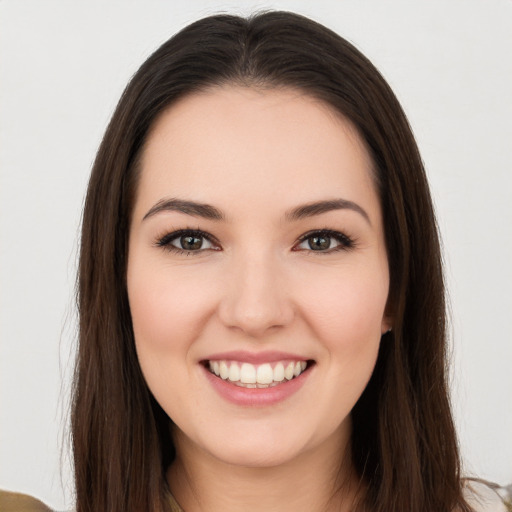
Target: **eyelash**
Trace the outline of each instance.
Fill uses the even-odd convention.
[[[324,251],[315,251],[311,249],[309,252],[320,254],[327,254],[340,251],[353,249],[356,245],[356,241],[343,233],[329,229],[322,229],[320,230],[316,230],[310,231],[301,236],[294,247],[313,237],[327,237],[335,240],[340,244],[336,247],[330,248]]]
[[[157,238],[155,242],[155,246],[160,247],[172,253],[183,254],[187,256],[196,255],[206,250],[221,250],[217,248],[211,249],[186,250],[178,248],[170,243],[181,237],[187,236],[205,239],[215,247],[220,247],[218,241],[210,234],[198,229],[192,229],[188,228],[174,231]],[[356,248],[356,241],[343,233],[329,229],[323,229],[319,230],[312,230],[302,235],[294,245],[293,251],[301,251],[295,248],[312,237],[324,237],[333,239],[340,244],[332,249],[314,251],[312,248],[308,252],[319,254],[329,254],[334,252],[350,250]]]
[[[192,255],[200,253],[206,249],[201,249],[194,251],[179,248],[172,245],[171,242],[181,237],[187,236],[205,239],[215,246],[219,246],[219,244],[213,236],[199,229],[182,229],[168,233],[161,237],[157,238],[155,245],[173,253]],[[216,251],[220,249],[212,249]]]

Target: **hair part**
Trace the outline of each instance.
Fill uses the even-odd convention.
[[[166,510],[165,471],[176,455],[169,431],[169,418],[150,393],[138,365],[126,288],[128,234],[145,140],[159,115],[182,97],[216,86],[235,85],[268,89],[293,87],[319,100],[353,124],[366,146],[374,164],[376,186],[382,207],[390,274],[389,306],[394,320],[393,332],[384,335],[373,377],[353,410],[352,463],[364,486],[357,510],[373,512],[470,510],[462,498],[458,449],[448,396],[446,358],[446,310],[439,238],[426,176],[412,132],[395,95],[370,61],[346,41],[326,27],[299,15],[286,12],[267,12],[247,18],[219,15],[199,20],[179,32],[147,59],[125,89],[102,141],[92,171],[84,208],[78,281],[79,345],[74,385],[72,427],[77,503],[77,512],[146,510],[154,512]]]

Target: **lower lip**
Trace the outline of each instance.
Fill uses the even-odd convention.
[[[217,393],[223,398],[232,403],[241,406],[257,407],[268,406],[278,403],[285,400],[297,392],[303,386],[310,374],[312,368],[308,367],[305,371],[298,376],[287,382],[266,388],[247,388],[236,385],[213,374],[207,369],[203,367],[205,373],[208,380]]]

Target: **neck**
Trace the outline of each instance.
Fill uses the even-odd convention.
[[[357,482],[352,474],[349,449],[348,436],[343,437],[337,432],[320,446],[278,466],[266,467],[248,467],[228,464],[212,456],[193,443],[180,432],[176,432],[174,436],[177,453],[176,459],[168,470],[167,477],[173,495],[185,512],[237,512],[241,510],[245,512],[268,511],[290,512],[298,510],[329,512],[344,512],[350,510],[356,495]]]

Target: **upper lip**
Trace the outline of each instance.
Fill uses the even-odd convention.
[[[212,354],[203,359],[206,361],[214,361],[227,360],[251,363],[252,364],[258,364],[275,362],[284,360],[303,361],[307,361],[311,359],[302,355],[279,351],[265,351],[259,352],[237,351],[229,351],[225,352]]]

